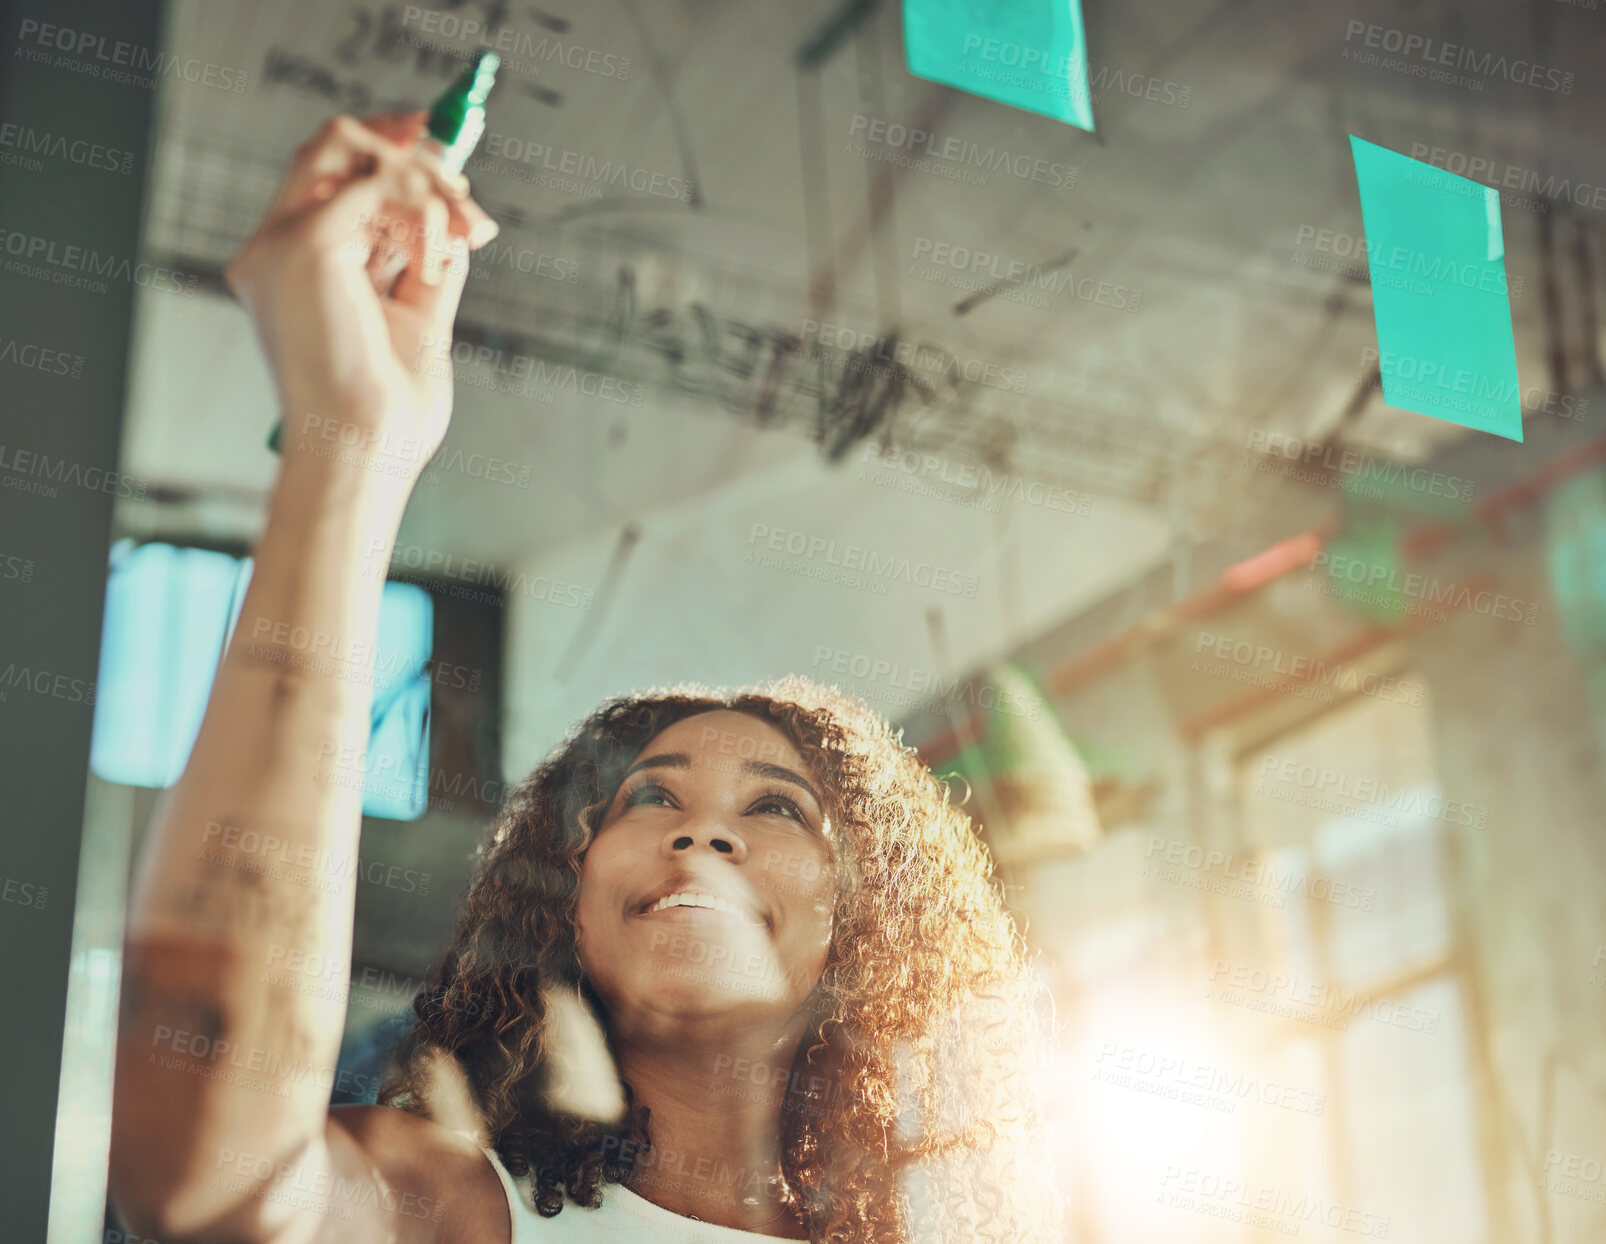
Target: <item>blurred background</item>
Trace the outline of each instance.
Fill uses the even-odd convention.
[[[413,496],[393,560],[362,847],[347,1045],[334,1100],[372,1101],[385,1051],[439,950],[501,796],[603,698],[682,679],[729,685],[794,671],[840,685],[881,709],[968,797],[1057,1006],[1057,1075],[1048,1085],[1074,1244],[1386,1238],[1436,1244],[1589,1244],[1606,1238],[1606,409],[1600,314],[1606,271],[1605,17],[1594,3],[1289,5],[1243,0],[1084,5],[1094,132],[910,74],[902,6],[887,0],[374,3],[169,0],[162,48],[211,72],[168,75],[156,89],[140,255],[172,277],[133,290],[133,338],[114,508],[56,1137],[50,1240],[101,1238],[122,909],[131,865],[160,789],[182,769],[278,463],[264,442],[279,413],[259,347],[219,272],[263,212],[293,149],[330,113],[422,108],[482,48],[504,57],[471,181],[503,233],[477,257],[456,329],[457,404],[448,442]],[[1385,405],[1350,134],[1499,188],[1524,419],[1520,443]],[[1474,66],[1437,81],[1406,35],[1474,50]]]

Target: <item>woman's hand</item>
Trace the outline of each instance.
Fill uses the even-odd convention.
[[[270,364],[283,407],[282,451],[287,470],[294,461],[344,462],[414,481],[443,439],[452,412],[451,330],[468,271],[468,252],[494,238],[498,227],[469,196],[466,178],[452,176],[410,152],[427,116],[419,113],[370,117],[333,116],[296,152],[278,194],[258,228],[225,267],[225,280],[252,317]],[[380,295],[367,271],[369,257],[382,238],[409,254],[409,262],[389,296]]]

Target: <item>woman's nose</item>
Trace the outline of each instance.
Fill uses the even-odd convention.
[[[686,854],[699,849],[708,849],[737,863],[745,862],[748,852],[747,844],[741,836],[715,821],[703,821],[695,825],[678,827],[666,834],[664,841],[664,854],[673,855]]]

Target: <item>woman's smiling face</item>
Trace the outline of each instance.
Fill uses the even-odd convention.
[[[806,1003],[821,975],[830,943],[837,888],[834,835],[818,781],[784,732],[750,714],[717,709],[683,719],[651,738],[632,764],[583,859],[578,894],[578,948],[582,966],[615,1022],[640,1031],[671,1031],[680,1020],[791,1015]]]

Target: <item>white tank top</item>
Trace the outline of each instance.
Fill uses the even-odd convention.
[[[507,1171],[493,1148],[481,1146],[501,1181],[507,1195],[512,1223],[511,1244],[659,1244],[662,1240],[678,1244],[746,1244],[780,1238],[691,1219],[657,1205],[620,1184],[604,1183],[602,1206],[591,1210],[567,1201],[559,1214],[551,1218],[541,1216],[530,1203],[529,1174],[514,1177]]]

